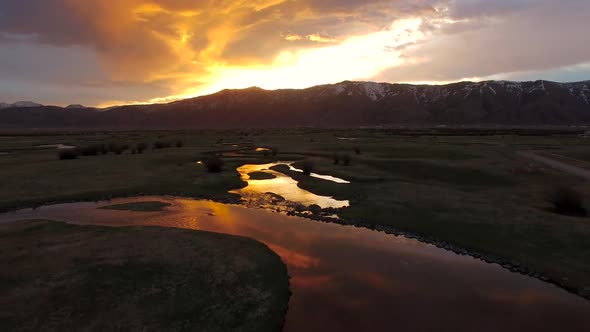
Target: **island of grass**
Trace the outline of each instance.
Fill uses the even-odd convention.
[[[144,202],[136,202],[120,204],[104,206],[98,209],[117,210],[129,211],[142,212],[152,212],[163,211],[165,207],[172,205],[169,203],[158,201],[146,201]]]
[[[286,267],[277,255],[264,245],[252,239],[207,232],[155,227],[138,227],[116,228],[73,225],[49,221],[25,221],[0,225],[0,265],[7,268],[0,269],[0,331],[75,330],[104,331],[281,331],[290,293]]]
[[[253,180],[267,180],[276,178],[277,177],[273,174],[265,172],[259,172],[261,171],[257,172],[254,172],[248,173],[249,178]]]

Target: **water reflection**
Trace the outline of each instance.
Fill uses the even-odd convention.
[[[0,221],[41,218],[112,226],[135,225],[155,225],[195,229],[247,236],[264,242],[281,256],[288,266],[293,293],[284,331],[524,331],[586,331],[590,323],[590,302],[535,279],[512,273],[494,264],[487,264],[471,258],[454,254],[417,241],[353,227],[322,223],[265,211],[204,201],[158,197],[113,200],[109,202],[68,204],[44,207],[38,210],[24,210],[16,213],[0,215]],[[173,204],[164,211],[143,213],[95,209],[101,206],[149,200],[158,200]]]
[[[350,184],[350,181],[328,175],[323,175],[315,173],[311,173],[310,176],[313,177],[333,182],[343,184]],[[294,167],[293,166],[293,162],[286,164],[288,165],[290,170],[303,173],[303,171]]]
[[[349,200],[337,200],[332,197],[318,195],[298,187],[297,184],[298,182],[289,176],[282,173],[269,169],[277,165],[290,165],[292,162],[277,162],[273,163],[258,165],[246,164],[237,169],[243,181],[245,181],[249,184],[244,188],[230,192],[236,193],[246,198],[253,197],[258,197],[262,194],[270,192],[281,196],[287,200],[309,206],[314,204],[324,208],[339,208],[349,206]],[[257,180],[251,179],[248,174],[255,172],[262,172],[274,175],[274,179]]]

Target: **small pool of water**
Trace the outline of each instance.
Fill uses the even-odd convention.
[[[230,191],[240,195],[245,198],[254,197],[258,197],[262,194],[271,193],[282,196],[286,200],[302,204],[306,206],[317,205],[323,208],[340,208],[349,206],[349,200],[337,200],[332,197],[318,195],[298,187],[298,181],[285,174],[270,169],[271,167],[279,165],[289,165],[293,162],[278,162],[258,165],[250,164],[241,166],[237,170],[240,174],[242,180],[249,184],[244,188]],[[261,180],[252,180],[248,174],[255,172],[262,172],[274,175],[276,178]]]
[[[513,332],[530,331],[587,331],[590,324],[590,302],[542,281],[511,272],[495,264],[488,264],[470,257],[458,255],[415,240],[390,235],[362,228],[312,221],[298,217],[291,217],[263,210],[211,202],[169,197],[144,197],[112,200],[107,202],[64,204],[24,210],[0,215],[0,222],[34,219],[48,219],[75,223],[112,226],[145,225],[184,228],[217,232],[250,237],[265,243],[280,256],[287,265],[291,280],[292,294],[284,328],[285,332],[314,331],[399,331]],[[172,204],[163,211],[153,212],[135,212],[98,209],[103,206],[155,200]]]
[[[43,148],[47,148],[64,149],[69,149],[76,148],[76,146],[67,145],[61,144],[48,144],[46,145],[39,145],[36,147]]]

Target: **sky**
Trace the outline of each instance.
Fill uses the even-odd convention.
[[[115,0],[1,0],[0,5],[0,103],[27,100],[54,105],[81,104],[100,107],[120,104],[164,102],[212,93],[228,88],[262,87],[267,89],[300,88],[349,80],[441,84],[463,80],[481,81],[489,79],[575,81],[590,80],[590,1],[586,0],[325,0]]]

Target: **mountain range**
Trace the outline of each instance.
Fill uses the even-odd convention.
[[[547,81],[521,82],[504,81],[462,82],[445,85],[419,85],[345,81],[337,84],[322,85],[304,89],[266,90],[254,87],[236,90],[224,90],[214,94],[162,104],[120,106],[107,109],[88,108],[81,105],[71,105],[67,107],[46,106],[30,102],[21,102],[13,104],[0,103],[0,128],[65,128],[69,127],[92,128],[229,128],[256,127],[341,127],[419,125],[497,125],[520,126],[580,125],[590,124],[590,81],[567,83],[559,83]]]

